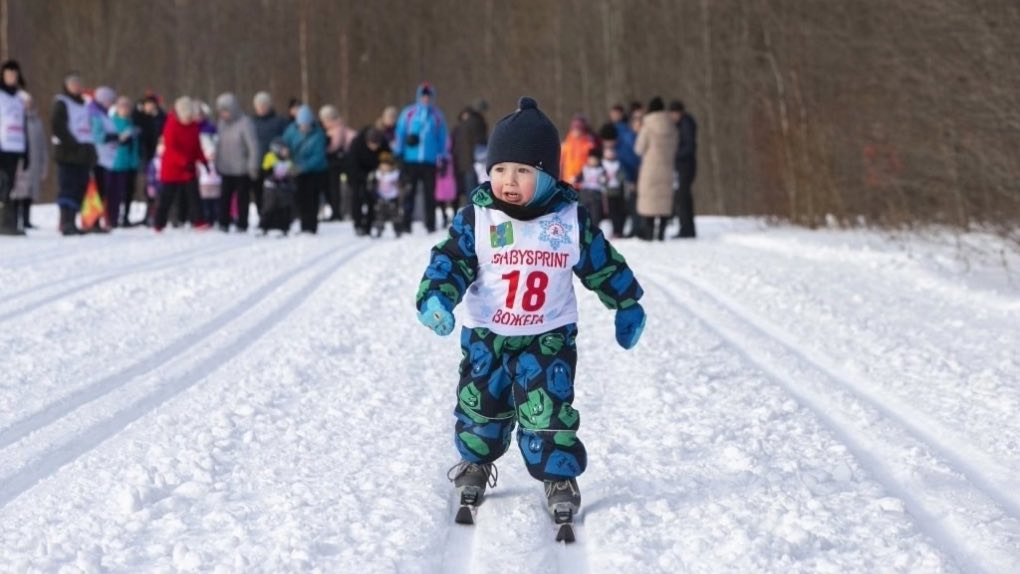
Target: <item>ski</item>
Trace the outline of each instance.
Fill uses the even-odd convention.
[[[561,542],[565,544],[571,544],[575,542],[576,538],[574,528],[574,511],[571,504],[561,503],[555,505],[550,509],[556,529],[556,542]]]
[[[478,488],[469,486],[462,488],[460,495],[459,508],[454,518],[455,523],[465,525],[474,525],[478,506],[481,502],[481,493]]]

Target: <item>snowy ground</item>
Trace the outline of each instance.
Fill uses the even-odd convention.
[[[347,224],[325,225],[320,236],[281,239],[168,230],[162,237],[143,229],[70,239],[55,236],[52,207],[36,210],[44,229],[25,239],[0,239],[0,572],[629,572],[1020,572],[1020,295],[1020,257],[989,237],[934,235],[893,241],[877,233],[764,228],[754,221],[704,218],[698,242],[617,242],[645,286],[649,324],[639,348],[625,353],[613,342],[612,317],[591,294],[582,293],[577,400],[591,465],[580,481],[585,504],[578,546],[554,545],[539,486],[528,478],[515,448],[500,463],[500,481],[472,530],[450,525],[447,468],[455,462],[451,439],[453,393],[460,354],[455,338],[436,338],[417,323],[411,301],[434,237],[373,240],[354,238]]]

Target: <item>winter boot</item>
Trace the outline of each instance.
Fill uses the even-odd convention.
[[[25,235],[25,232],[18,227],[18,202],[11,199],[10,196],[13,184],[4,172],[0,172],[0,235],[8,235],[12,236]]]
[[[24,231],[18,228],[17,219],[17,209],[13,202],[0,203],[0,235],[19,236],[25,235]]]
[[[453,483],[459,495],[460,508],[456,516],[455,521],[460,524],[473,524],[474,520],[473,510],[481,503],[487,486],[495,487],[498,479],[498,471],[493,463],[480,464],[461,461],[448,471],[448,477]]]
[[[36,229],[36,226],[31,223],[31,208],[33,201],[32,199],[26,199],[21,201],[20,209],[20,213],[22,225],[22,228],[26,230],[31,229]]]
[[[64,207],[60,207],[60,232],[65,236],[70,236],[79,235],[82,233],[75,224],[76,210]]]
[[[581,498],[576,479],[571,478],[557,481],[544,481],[545,492],[550,513],[558,524],[572,522],[581,504]]]
[[[495,487],[498,479],[498,472],[494,464],[490,463],[482,464],[471,463],[466,461],[462,461],[449,470],[448,477],[461,494],[462,504],[479,504],[487,486]]]

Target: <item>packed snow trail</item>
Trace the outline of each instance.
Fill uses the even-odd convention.
[[[50,422],[69,429],[57,429],[54,433],[44,432],[20,441],[28,445],[15,445],[7,450],[7,464],[25,461],[15,474],[0,477],[0,508],[30,486],[97,445],[170,398],[201,380],[203,374],[214,369],[244,350],[274,324],[281,321],[349,257],[343,257],[327,266],[263,319],[241,332],[235,340],[180,375],[162,383],[137,400],[133,395],[144,387],[140,385],[107,401],[110,405],[91,405],[119,387],[131,382],[133,373],[121,373],[118,377],[104,380],[13,425],[11,429],[0,432],[0,446],[5,446]],[[172,346],[168,357],[148,361],[140,371],[147,372],[190,349],[205,337],[213,333],[213,325],[218,329],[217,335],[223,335],[228,318],[216,317],[183,340]],[[239,316],[265,299],[267,295],[291,278],[287,276],[305,269],[292,269],[267,284],[224,314]],[[69,416],[70,412],[87,405],[91,407],[90,412],[80,417]],[[298,267],[309,268],[323,259],[321,255]]]
[[[51,231],[55,214],[42,207],[38,219],[47,229],[26,239],[0,240],[0,281],[11,298],[0,298],[0,382],[0,571],[25,572],[440,572],[1012,572],[1020,565],[1015,477],[1020,469],[1019,297],[992,265],[976,259],[965,273],[938,237],[893,243],[874,233],[759,228],[754,222],[705,218],[698,242],[615,242],[645,285],[648,327],[636,350],[624,352],[613,341],[613,315],[579,286],[581,314],[576,399],[591,463],[580,481],[583,499],[577,545],[556,544],[540,485],[528,476],[515,444],[499,462],[500,480],[479,510],[475,527],[453,525],[446,471],[454,462],[452,412],[460,353],[456,337],[437,338],[417,323],[411,301],[435,235],[376,240],[354,237],[347,224],[325,224],[319,237],[267,238],[167,230],[161,237],[137,228],[105,236],[62,239]],[[973,235],[963,239],[996,247],[994,239]]]
[[[673,300],[699,309],[693,313],[756,366],[816,415],[853,453],[865,470],[905,504],[907,509],[918,521],[920,528],[956,557],[958,563],[970,572],[1006,572],[1020,569],[1020,561],[1014,552],[1020,545],[1020,524],[1012,495],[985,480],[975,464],[964,462],[932,436],[918,430],[910,423],[876,403],[863,398],[856,390],[793,346],[784,343],[782,337],[687,282],[690,293]],[[671,276],[671,281],[684,283],[683,279]],[[986,460],[986,466],[996,467],[995,463]],[[954,455],[937,456],[948,450]],[[968,501],[967,506],[959,506],[960,501]]]

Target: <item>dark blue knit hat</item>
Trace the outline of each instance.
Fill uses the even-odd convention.
[[[500,120],[494,128],[489,139],[486,167],[487,173],[496,163],[513,162],[533,166],[545,172],[555,179],[559,179],[560,147],[560,138],[557,129],[544,113],[539,110],[536,100],[529,97],[521,97],[518,103],[518,109]]]

